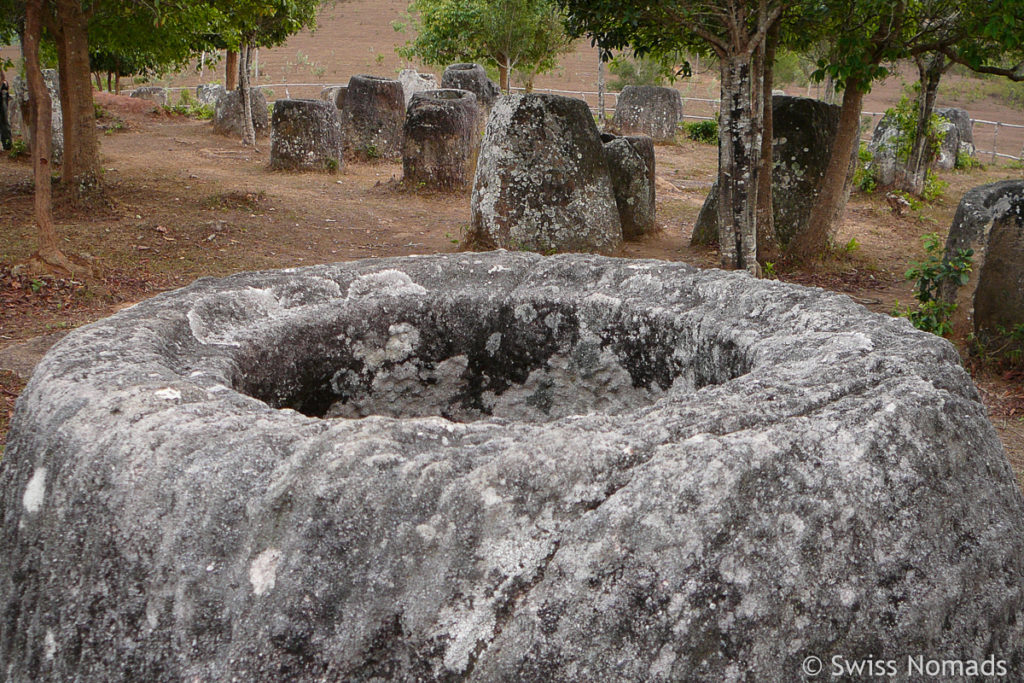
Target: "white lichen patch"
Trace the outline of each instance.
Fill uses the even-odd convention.
[[[501,344],[502,334],[499,332],[495,332],[489,336],[485,344],[485,350],[492,356],[496,354],[500,348]]]
[[[261,596],[272,590],[275,584],[277,567],[282,555],[280,550],[273,548],[268,548],[253,560],[250,566],[249,577],[255,595]]]
[[[418,329],[409,323],[400,323],[389,327],[389,338],[385,346],[385,358],[391,362],[400,362],[413,355],[420,343],[420,334]]]
[[[52,661],[55,657],[57,650],[57,643],[53,632],[51,629],[47,629],[44,639],[44,656],[47,661]]]
[[[422,286],[412,281],[408,274],[394,269],[389,269],[357,277],[349,286],[347,297],[350,300],[374,296],[388,296],[392,297],[409,296],[424,296],[428,291]]]
[[[158,398],[164,400],[177,400],[181,398],[181,392],[176,389],[168,387],[163,389],[158,390],[153,394]]]
[[[46,490],[46,483],[47,467],[37,467],[34,472],[27,485],[23,495],[23,503],[25,510],[29,513],[34,514],[40,510],[44,501]]]
[[[243,290],[232,292],[230,296],[209,296],[198,301],[186,314],[192,334],[200,343],[217,346],[236,347],[240,345],[239,340],[247,329],[257,321],[279,316],[283,309],[271,289],[259,289],[251,287]]]

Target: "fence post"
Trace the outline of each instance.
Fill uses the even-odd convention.
[[[997,160],[997,144],[998,134],[1000,126],[1000,122],[996,122],[994,127],[993,142],[992,159],[991,163],[995,164]]]

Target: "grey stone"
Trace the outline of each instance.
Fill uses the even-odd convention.
[[[333,103],[309,99],[284,99],[275,101],[271,124],[270,168],[277,170],[320,170],[337,171],[343,163],[341,126],[337,116],[337,110]]]
[[[504,253],[384,259],[200,280],[72,332],[43,359],[17,405],[0,470],[0,655],[8,682],[147,680],[797,681],[805,657],[938,660],[1004,660],[1011,673],[1024,667],[1024,500],[978,395],[951,344],[895,318],[870,313],[843,295],[668,262]],[[375,415],[360,419],[319,419],[338,402],[337,412]]]
[[[407,110],[415,93],[441,89],[435,74],[420,73],[414,69],[402,69],[399,74],[399,80],[402,85]]]
[[[680,93],[672,88],[656,86],[626,86],[617,98],[614,116],[609,128],[612,132],[622,135],[647,135],[657,142],[673,142],[678,131],[678,125],[683,119],[683,106]]]
[[[348,85],[336,85],[326,87],[321,90],[320,99],[326,101],[333,103],[339,111],[343,108]]]
[[[636,239],[652,231],[655,227],[655,161],[653,140],[646,136],[617,137],[613,135],[603,134],[605,160],[608,166],[624,239]]]
[[[63,154],[63,125],[62,108],[60,99],[59,76],[57,69],[42,69],[45,84],[51,100],[51,158],[54,163],[61,163]],[[27,82],[20,76],[16,76],[13,81],[11,89],[11,106],[10,123],[13,132],[19,133],[25,143],[30,146],[31,136],[29,126],[29,94]]]
[[[167,89],[159,86],[143,86],[133,90],[130,94],[131,98],[141,99],[153,102],[161,107],[165,106],[168,100]]]
[[[1000,336],[999,329],[1012,330],[1015,325],[1024,324],[1024,180],[1007,180],[973,188],[964,194],[958,207],[949,231],[945,247],[945,259],[952,259],[962,250],[974,250],[970,279],[965,286],[947,282],[942,285],[941,294],[942,300],[958,305],[952,320],[954,334],[959,336],[973,333],[984,342]]]
[[[404,126],[403,147],[403,181],[414,188],[450,190],[468,188],[473,176],[475,156],[479,148],[480,136],[478,125],[479,109],[474,94],[464,90],[440,89],[415,93],[409,105]]]
[[[196,96],[197,100],[200,105],[211,105],[215,106],[219,97],[227,92],[224,86],[220,84],[201,84],[196,87]]]
[[[233,137],[242,135],[244,123],[244,112],[240,89],[227,91],[217,99],[213,121],[214,131],[219,134]],[[267,135],[269,131],[268,105],[264,93],[258,88],[250,88],[250,101],[253,125],[257,136]]]
[[[478,103],[485,118],[501,94],[500,88],[495,82],[488,78],[483,66],[473,63],[460,63],[448,66],[442,75],[441,87],[445,89],[457,89],[468,90],[476,96]]]
[[[959,141],[959,152],[968,156],[973,156],[976,151],[973,135],[973,123],[968,112],[962,108],[937,108],[934,110],[937,115],[953,123],[956,127]]]
[[[956,167],[957,155],[961,146],[958,127],[953,122],[940,118],[938,126],[938,130],[943,136],[938,150],[932,163],[934,168],[942,170],[951,170]]]
[[[470,243],[484,248],[497,247],[545,252],[564,251],[611,252],[621,246],[622,231],[613,189],[598,130],[586,103],[581,100],[546,94],[526,94],[501,97],[492,109],[479,155],[471,203],[471,222],[468,238]]]
[[[896,145],[899,132],[891,115],[885,114],[881,118],[875,128],[868,146],[868,151],[872,154],[872,159],[868,166],[869,171],[873,173],[879,187],[890,187],[895,183],[898,172],[902,169],[902,165],[898,163],[896,156]]]
[[[351,78],[345,92],[341,114],[343,140],[346,159],[362,161],[381,159],[396,160],[401,158],[402,148],[402,138],[406,109],[402,85],[398,80],[368,75],[356,75]]]
[[[813,99],[789,96],[774,96],[772,100],[773,108],[773,153],[772,196],[775,236],[779,245],[784,247],[805,232],[832,154],[832,142],[839,123],[840,107]],[[698,217],[691,240],[691,244],[715,244],[718,239],[718,186],[717,181],[712,187]],[[854,171],[856,159],[856,149],[850,160],[849,175]]]

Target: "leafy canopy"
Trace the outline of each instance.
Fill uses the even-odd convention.
[[[549,71],[557,65],[557,56],[569,48],[571,42],[564,29],[564,17],[559,8],[550,0],[413,0],[409,7],[410,14],[414,15],[413,26],[418,35],[397,51],[403,58],[412,60],[417,58],[426,64],[442,66],[461,61],[480,61],[505,69],[517,69],[528,76]]]

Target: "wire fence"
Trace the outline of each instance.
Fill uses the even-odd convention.
[[[1016,130],[1024,131],[1024,125],[980,119],[971,119],[977,155],[989,157],[993,164],[999,159],[1015,161],[1024,161],[1024,144],[1018,150],[1015,142],[1008,142],[1006,133],[1000,138],[1000,132],[1009,131],[1015,137],[1024,137],[1024,134],[1014,134]],[[323,83],[253,83],[254,87],[269,90],[268,100],[297,97],[317,97],[322,89],[331,85]],[[683,96],[683,118],[699,120],[717,119],[720,101],[716,99]],[[600,112],[600,93],[595,91],[536,88],[532,92],[557,94],[585,100],[595,114]],[[861,112],[865,123],[862,128],[867,134],[861,138],[866,141],[870,140],[870,133],[885,112]],[[613,112],[620,93],[615,91],[606,91],[604,105],[606,114]],[[1001,139],[1005,149],[1011,144],[1016,155],[999,150]],[[182,86],[166,88],[169,91],[190,90],[194,88]],[[979,140],[991,141],[990,149],[982,149]],[[524,88],[512,87],[514,92],[524,92]]]

